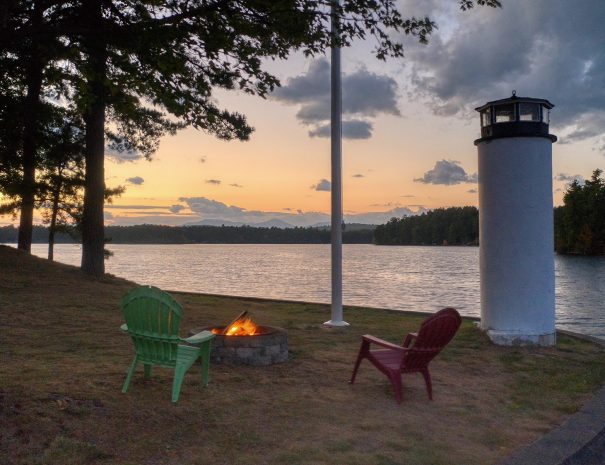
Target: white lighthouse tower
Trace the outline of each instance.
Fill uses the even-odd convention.
[[[549,113],[553,106],[548,100],[532,98],[516,97],[514,90],[511,98],[489,102],[477,109],[481,118],[481,138],[474,141],[478,149],[479,174],[481,325],[494,343],[502,345],[555,345],[555,298],[552,171],[552,144],[557,138],[549,133]]]

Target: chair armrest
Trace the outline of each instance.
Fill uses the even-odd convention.
[[[365,342],[375,344],[389,349],[401,351],[407,351],[407,349],[403,347],[378,338],[371,335],[363,335],[361,339]]]
[[[128,331],[128,327],[126,323],[120,326],[120,330],[124,332],[127,332]]]
[[[187,338],[181,338],[181,341],[191,344],[195,345],[203,343],[207,341],[209,341],[214,338],[215,335],[209,331],[202,331],[200,332]]]
[[[408,333],[403,343],[403,347],[409,347],[412,342],[417,338],[418,334],[416,333]]]

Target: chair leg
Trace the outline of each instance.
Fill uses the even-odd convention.
[[[178,401],[183,380],[185,374],[188,368],[187,365],[181,364],[177,364],[175,367],[174,377],[172,391],[172,403],[176,403]]]
[[[129,370],[127,374],[127,376],[122,389],[122,392],[125,393],[127,392],[130,382],[138,364],[138,355],[135,355],[134,359]]]
[[[425,381],[426,387],[428,394],[430,400],[433,400],[432,391],[432,383],[429,371],[426,368],[426,370],[422,372]]]
[[[145,379],[150,379],[151,375],[151,364],[144,364],[144,373]]]
[[[401,374],[398,372],[393,372],[387,375],[392,385],[397,403],[401,404],[403,399],[402,394],[402,385]]]
[[[182,345],[177,346],[177,353],[172,392],[172,402],[176,403],[178,400],[184,376],[186,372],[196,361],[200,354],[200,349],[196,347]]]
[[[202,345],[200,350],[201,368],[202,387],[206,387],[208,385],[209,379],[210,351],[211,345],[210,341]]]
[[[367,341],[363,340],[355,363],[351,378],[349,382],[352,385],[355,381],[356,375],[359,368],[361,362],[366,356],[368,352],[369,348],[369,344]]]

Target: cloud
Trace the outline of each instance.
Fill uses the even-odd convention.
[[[372,130],[373,126],[371,122],[360,120],[350,120],[346,121],[342,121],[342,137],[346,139],[369,139],[372,134]],[[309,136],[312,137],[329,138],[331,134],[331,127],[330,123],[316,126],[308,132]]]
[[[406,198],[413,198],[416,196],[414,195],[408,194],[406,195],[402,195],[399,197]]]
[[[375,224],[384,224],[392,218],[395,217],[400,218],[400,217],[416,215],[428,211],[425,207],[419,206],[415,211],[407,207],[399,207],[381,212],[371,212],[354,214],[344,215],[345,222],[350,223]]]
[[[318,183],[311,186],[311,188],[315,190],[316,191],[331,191],[331,182],[326,179],[321,179]]]
[[[167,211],[162,211],[162,209],[164,209],[168,210],[168,207],[157,206],[158,210],[156,211],[137,211],[139,210],[127,211],[123,212],[125,215],[130,216],[135,216],[140,217],[144,216],[146,217],[151,215],[162,216],[170,215],[171,214]]]
[[[237,183],[231,183],[230,186],[233,187],[239,188],[243,188],[243,186]]]
[[[124,216],[108,212],[106,217],[112,224],[121,225],[148,224],[180,225],[189,224],[197,224],[207,220],[221,221],[252,225],[276,220],[296,226],[303,227],[330,224],[330,214],[314,211],[304,211],[287,207],[280,211],[275,212],[271,211],[249,210],[239,206],[226,204],[222,202],[204,197],[182,197],[178,200],[185,205],[178,204],[167,206],[132,205],[116,206],[119,210],[129,208],[135,211],[123,211]],[[401,206],[397,203],[387,203],[382,206],[393,207],[384,211],[374,212],[348,213],[343,216],[346,223],[384,224],[391,218],[417,214],[427,211],[425,207],[418,205]],[[191,209],[191,213],[182,213],[186,208]],[[137,209],[150,211],[136,211]]]
[[[397,106],[398,87],[395,80],[389,76],[376,74],[364,68],[360,68],[353,72],[342,76],[342,88],[343,138],[350,139],[366,139],[371,137],[373,125],[369,119],[381,114],[401,115]],[[309,136],[314,137],[330,137],[330,63],[324,58],[311,62],[308,70],[301,75],[289,78],[283,86],[275,90],[272,96],[276,100],[292,105],[297,105],[299,109],[296,116],[302,124],[309,126]]]
[[[370,204],[371,207],[398,207],[402,205],[398,202],[389,202],[380,204],[378,203]]]
[[[141,185],[144,183],[144,179],[143,178],[139,176],[134,176],[136,177],[131,177],[126,179],[125,181],[128,183],[135,185]]]
[[[119,225],[123,226],[147,224],[153,224],[177,226],[181,226],[195,219],[197,217],[185,214],[177,215],[167,213],[162,214],[152,214],[141,216],[115,216],[111,222],[112,225]]]
[[[125,150],[120,151],[115,148],[111,146],[105,146],[105,156],[111,160],[117,163],[135,162],[143,158],[142,155],[135,151]]]
[[[159,208],[163,208],[156,205],[121,205],[109,204],[105,204],[104,208],[107,209],[125,209],[129,210],[133,209],[142,210],[150,210]]]
[[[170,206],[169,209],[170,212],[175,214],[179,214],[182,210],[186,208],[185,206],[178,204],[177,204]]]
[[[362,178],[366,177],[362,174],[355,174],[353,175],[352,176],[352,177],[357,178]]]
[[[207,179],[205,182],[208,184],[216,185],[220,185],[221,184],[221,180],[215,179]]]
[[[579,174],[571,175],[564,173],[558,173],[560,174],[556,175],[554,179],[557,181],[568,182],[570,183],[574,181],[577,181],[582,184],[585,182],[585,178],[581,175]]]
[[[224,215],[228,216],[240,214],[246,210],[233,206],[228,206],[221,202],[203,197],[182,197],[178,200],[185,203],[195,213],[201,216],[209,215]]]
[[[407,49],[407,63],[412,83],[408,90],[411,95],[420,96],[437,114],[448,115],[457,114],[479,119],[472,109],[488,101],[510,96],[513,89],[517,89],[517,95],[550,99],[556,106],[551,117],[551,125],[564,141],[570,142],[605,135],[605,127],[605,30],[602,26],[602,20],[605,16],[605,3],[601,0],[585,0],[581,2],[542,0],[506,0],[502,9],[478,8],[466,13],[445,10],[444,2],[426,2],[422,14],[442,19],[440,28],[431,38],[429,47],[412,46]],[[412,7],[419,2],[405,0],[404,6]]]
[[[436,162],[434,168],[425,173],[422,178],[417,178],[413,181],[426,184],[445,185],[454,185],[462,183],[472,183],[477,182],[477,174],[468,175],[461,166],[459,161],[449,160],[444,159]]]

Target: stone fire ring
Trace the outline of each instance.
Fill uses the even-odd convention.
[[[254,366],[265,366],[288,361],[288,354],[287,331],[281,328],[270,326],[258,326],[259,334],[251,336],[227,336],[216,334],[212,341],[211,356],[211,362],[218,364],[249,365]],[[197,328],[190,331],[190,336],[204,330],[221,329],[224,327],[214,327]]]

